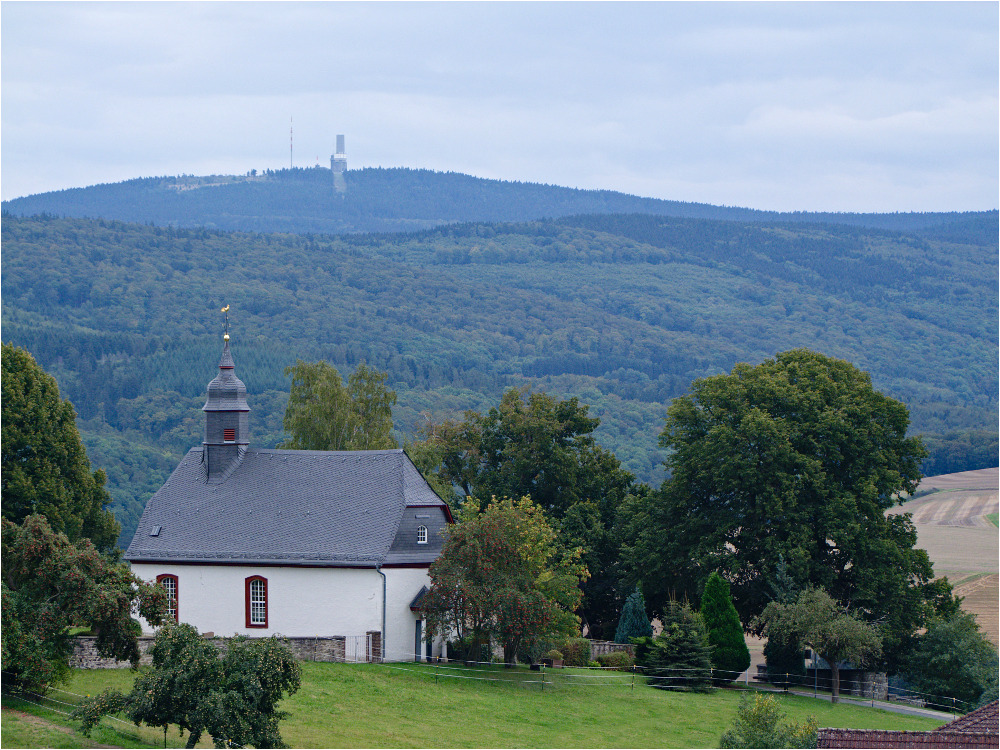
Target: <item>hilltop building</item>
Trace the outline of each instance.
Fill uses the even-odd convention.
[[[345,148],[345,136],[339,133],[336,138],[336,150],[335,154],[331,156],[331,170],[333,174],[334,188],[335,192],[342,195],[346,194],[346,181],[344,176],[347,166],[347,162]]]
[[[442,643],[428,640],[419,614],[412,608],[430,582],[427,570],[443,548],[442,530],[452,519],[448,506],[435,494],[402,450],[351,451],[255,450],[249,443],[249,409],[245,384],[236,377],[227,334],[216,376],[207,386],[203,445],[190,449],[170,477],[148,502],[125,556],[138,576],[161,583],[171,595],[170,616],[217,635],[320,637],[341,639],[347,660],[409,660],[441,655]]]

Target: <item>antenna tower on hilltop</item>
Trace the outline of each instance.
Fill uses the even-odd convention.
[[[339,133],[336,137],[336,152],[331,158],[331,168],[334,180],[334,188],[336,193],[342,196],[346,193],[346,183],[344,175],[347,163],[345,147],[345,136]]]
[[[294,168],[293,167],[293,118],[290,118],[290,169]]]

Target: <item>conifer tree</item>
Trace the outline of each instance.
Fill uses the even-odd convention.
[[[749,651],[745,641],[744,631],[730,594],[729,583],[714,571],[708,578],[702,599],[701,611],[708,633],[709,642],[712,647],[712,661],[716,682],[731,682],[750,666]]]
[[[632,643],[633,638],[649,637],[653,635],[650,618],[647,612],[644,598],[638,586],[635,591],[629,596],[624,605],[614,637],[615,642],[625,644]]]
[[[663,631],[653,638],[640,638],[636,640],[636,664],[643,666],[649,685],[662,689],[708,692],[712,690],[712,672],[711,651],[703,618],[686,603],[682,605],[673,599],[664,607]]]

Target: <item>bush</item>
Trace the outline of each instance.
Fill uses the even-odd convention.
[[[546,657],[553,660],[561,660],[564,658],[563,653],[556,649],[552,649],[546,653]]]
[[[806,669],[802,646],[797,639],[786,640],[776,633],[769,636],[763,651],[766,664],[768,682],[786,690],[791,686],[803,684],[806,673]]]
[[[574,666],[581,667],[586,666],[591,659],[591,645],[589,640],[584,638],[573,638],[567,640],[562,646],[563,657],[565,666]]]
[[[480,644],[479,652],[474,652],[475,650],[470,640],[456,640],[448,642],[448,655],[450,660],[478,662],[492,662],[492,657],[491,650],[487,644]]]
[[[587,667],[592,668],[598,668],[602,666],[602,665],[597,661],[592,660],[588,662]]]
[[[631,655],[625,651],[617,651],[608,654],[604,654],[597,657],[597,661],[600,666],[608,668],[614,668],[623,671],[630,671],[636,662]]]
[[[719,747],[724,748],[815,748],[817,743],[817,722],[810,717],[803,725],[792,723],[781,723],[783,717],[778,700],[773,696],[756,693],[744,693],[737,710],[737,716],[732,725],[721,737]]]

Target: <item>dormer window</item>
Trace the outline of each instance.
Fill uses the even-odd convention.
[[[417,544],[427,544],[428,540],[428,531],[426,526],[420,525],[417,529]]]
[[[235,442],[236,438],[236,432],[235,428],[224,428],[223,432],[223,436],[224,442]]]

